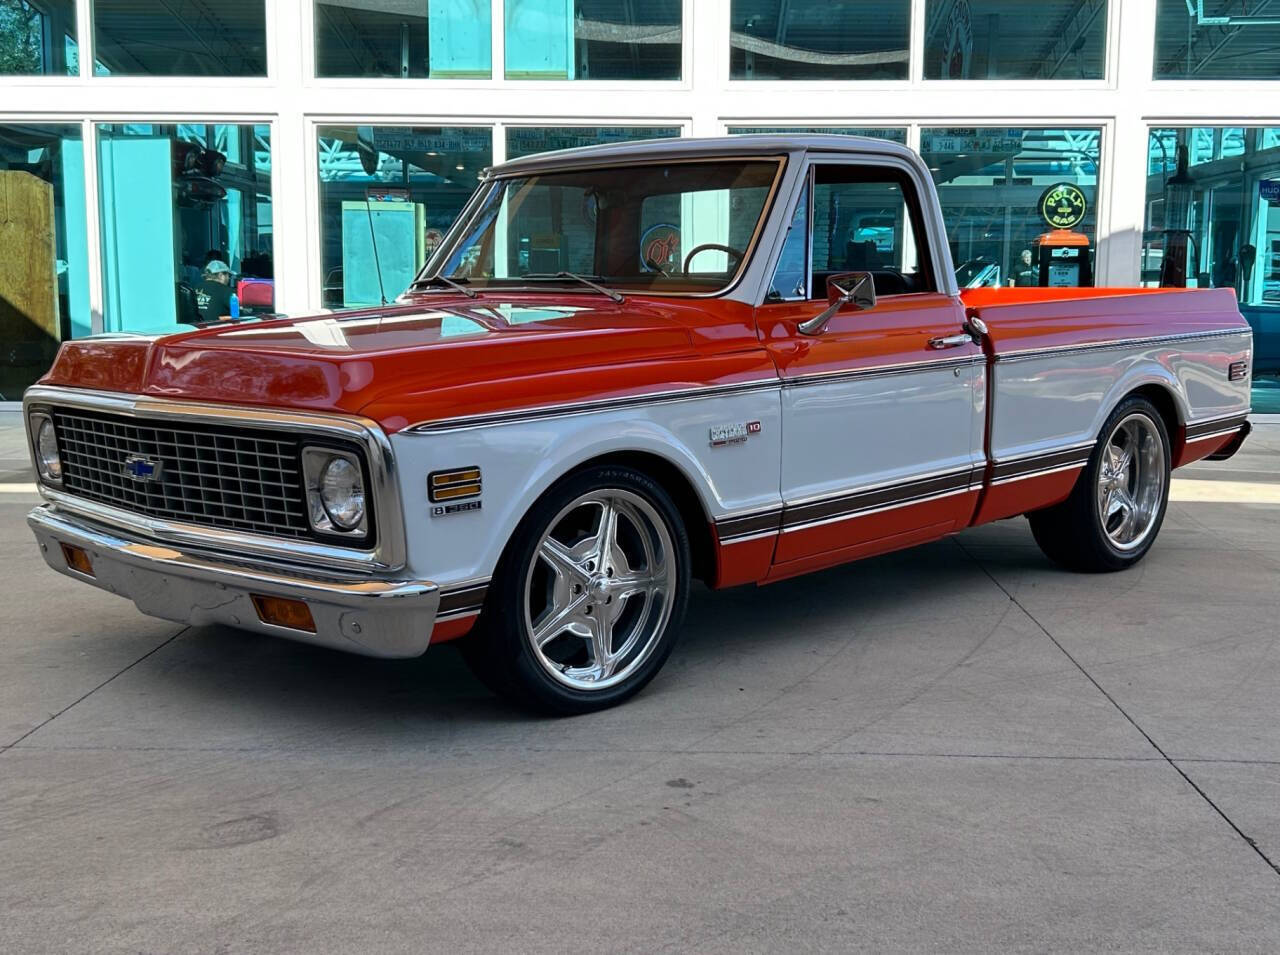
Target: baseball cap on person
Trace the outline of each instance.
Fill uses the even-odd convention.
[[[215,259],[210,261],[205,265],[203,270],[205,274],[214,275],[232,272],[227,264],[220,260]]]

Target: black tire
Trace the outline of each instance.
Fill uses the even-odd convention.
[[[615,706],[639,692],[657,674],[673,650],[685,616],[690,582],[691,550],[687,532],[677,508],[665,490],[647,474],[629,467],[605,465],[587,468],[558,482],[537,501],[518,526],[495,571],[476,630],[460,643],[463,657],[479,679],[498,694],[524,706],[553,715],[576,715]],[[654,618],[644,641],[644,652],[619,670],[614,683],[598,689],[569,684],[576,669],[568,664],[558,677],[552,672],[556,664],[535,648],[530,625],[537,625],[527,607],[543,591],[549,617],[556,608],[549,594],[556,581],[548,565],[538,565],[545,538],[574,518],[564,511],[586,497],[601,496],[640,508],[628,534],[639,542],[642,522],[658,520],[662,526],[648,543],[656,548],[661,542],[664,559],[660,592],[665,614]],[[566,632],[556,639],[572,651],[575,634]],[[646,592],[644,607],[657,606],[658,598]],[[581,582],[574,594],[592,590],[592,584]],[[624,595],[616,606],[627,606],[636,597]],[[594,644],[579,636],[588,657]],[[594,578],[603,578],[603,561]],[[581,610],[590,614],[594,608],[587,603]],[[577,505],[589,509],[594,501]],[[539,575],[546,579],[538,586]]]
[[[1079,572],[1095,573],[1120,571],[1134,565],[1145,556],[1157,537],[1167,509],[1170,477],[1170,439],[1162,416],[1150,401],[1138,395],[1130,395],[1120,402],[1104,424],[1098,441],[1070,496],[1058,505],[1027,514],[1035,540],[1045,555],[1065,568]],[[1117,546],[1104,525],[1098,494],[1104,466],[1103,460],[1116,429],[1123,423],[1136,420],[1158,439],[1161,465],[1158,469],[1161,486],[1158,493],[1150,491],[1151,505],[1148,527],[1141,539],[1128,546]]]

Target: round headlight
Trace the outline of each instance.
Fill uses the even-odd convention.
[[[62,469],[53,422],[48,418],[42,418],[37,434],[37,463],[41,476],[49,480],[58,481],[62,480]]]
[[[320,476],[319,489],[322,504],[326,513],[335,526],[344,531],[355,530],[365,517],[365,495],[360,469],[344,457],[333,457],[324,466]]]

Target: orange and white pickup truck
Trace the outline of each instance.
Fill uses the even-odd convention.
[[[1136,563],[1154,543],[1166,510],[1171,468],[1233,453],[1248,432],[1252,338],[1230,291],[1028,288],[958,290],[936,194],[927,169],[909,149],[868,139],[795,135],[632,143],[527,157],[491,169],[415,283],[390,307],[288,320],[223,325],[161,337],[101,337],[65,343],[48,375],[25,395],[25,414],[44,501],[28,518],[47,563],[71,578],[132,599],[143,613],[194,624],[227,625],[365,654],[407,658],[455,638],[486,683],[531,705],[565,714],[623,701],[654,677],[675,646],[693,577],[717,588],[770,582],[938,538],[978,524],[1025,514],[1044,553],[1073,571],[1117,571]],[[879,226],[870,240],[855,225],[871,216]]]

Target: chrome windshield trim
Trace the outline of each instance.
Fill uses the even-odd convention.
[[[24,426],[32,412],[49,407],[80,408],[154,420],[227,424],[343,438],[359,443],[366,452],[375,507],[377,546],[369,550],[215,528],[151,517],[86,499],[39,482],[39,493],[58,509],[159,541],[209,550],[249,560],[256,558],[299,565],[355,571],[369,574],[396,571],[404,566],[406,558],[405,529],[392,445],[378,423],[362,417],[313,412],[283,411],[254,407],[168,399],[64,387],[34,386],[24,396]],[[34,440],[27,427],[29,445]]]
[[[639,296],[648,295],[665,298],[730,298],[760,266],[759,250],[771,233],[779,204],[777,199],[791,175],[791,159],[797,150],[782,148],[773,151],[757,153],[739,150],[731,150],[704,155],[683,156],[666,159],[643,155],[603,165],[598,163],[568,163],[544,169],[503,165],[489,170],[440,245],[410,286],[410,292],[421,277],[438,274],[481,213],[488,198],[508,180],[560,174],[597,168],[615,169],[621,166],[642,166],[712,164],[738,162],[774,164],[776,169],[743,257],[729,280],[712,289],[698,290],[658,289],[616,283],[607,276],[596,276],[613,290]],[[502,285],[472,284],[470,288],[479,293],[503,293],[512,291],[514,287]],[[458,227],[464,217],[468,220],[465,228]],[[483,281],[505,282],[509,279],[487,279]]]

